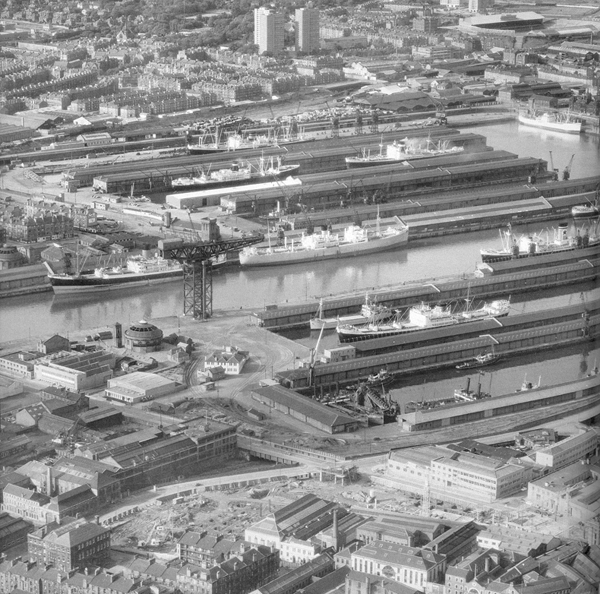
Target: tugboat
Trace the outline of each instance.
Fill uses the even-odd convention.
[[[370,374],[367,378],[366,383],[367,387],[386,387],[391,384],[394,380],[394,374],[390,373],[387,369],[382,369],[376,374]]]
[[[487,398],[491,398],[491,394],[488,393],[481,390],[481,381],[479,381],[477,391],[471,391],[470,388],[471,377],[467,378],[467,383],[466,388],[458,389],[454,390],[454,397],[457,402],[470,402]]]
[[[497,362],[502,356],[493,351],[488,353],[478,355],[471,359],[460,364],[456,365],[456,369],[460,370],[464,369],[468,369],[481,367],[493,364]]]
[[[527,377],[525,376],[524,380],[520,388],[516,389],[515,392],[520,393],[518,392],[523,392],[533,390],[539,388],[541,385],[541,375],[536,384],[532,383],[534,382],[527,381]]]

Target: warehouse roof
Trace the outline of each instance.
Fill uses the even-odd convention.
[[[349,416],[343,415],[328,407],[316,401],[301,395],[280,385],[268,386],[252,390],[255,394],[288,407],[310,418],[314,419],[327,426],[334,427],[357,422]]]

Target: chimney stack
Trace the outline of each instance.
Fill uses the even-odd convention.
[[[333,525],[332,529],[333,535],[333,547],[335,552],[339,552],[339,538],[338,515],[338,510],[334,508],[333,515]]]
[[[48,465],[47,470],[47,480],[46,491],[48,496],[51,497],[53,496],[52,474],[52,467]]]

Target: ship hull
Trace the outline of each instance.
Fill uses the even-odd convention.
[[[577,206],[572,208],[571,212],[574,219],[591,218],[600,216],[600,210],[596,207],[591,206],[591,207],[582,206],[578,207]]]
[[[50,281],[55,294],[76,294],[117,290],[132,287],[146,286],[163,283],[176,281],[182,278],[184,272],[180,269],[176,270],[144,274],[118,274],[112,275],[107,278],[102,278],[91,275],[85,275],[78,277],[55,275],[49,275]]]
[[[382,165],[397,164],[403,166],[408,166],[410,161],[451,155],[462,154],[462,151],[457,151],[449,150],[447,151],[436,151],[431,153],[419,154],[409,154],[403,155],[401,159],[385,158],[363,159],[359,157],[346,157],[345,160],[347,168],[350,169]]]
[[[406,334],[428,330],[441,329],[465,324],[492,318],[498,318],[505,317],[508,312],[494,316],[483,316],[463,319],[459,321],[455,320],[446,324],[441,324],[435,327],[395,328],[367,331],[361,332],[360,329],[339,327],[337,331],[340,343],[345,343],[376,339],[381,338],[385,338],[402,334]]]
[[[600,245],[600,240],[594,240],[596,241],[591,241],[585,246],[568,246],[538,251],[531,253],[520,253],[516,255],[505,252],[495,252],[491,250],[482,250],[480,251],[483,264],[484,263],[491,263],[503,261],[507,261],[513,259],[518,259],[569,252],[577,250]]]
[[[554,122],[540,121],[539,119],[531,118],[523,115],[519,115],[518,119],[521,124],[547,130],[571,134],[581,134],[581,126],[582,126],[580,122]]]
[[[171,191],[187,191],[195,189],[214,189],[224,187],[232,187],[257,183],[273,181],[286,178],[298,173],[300,165],[296,164],[297,165],[282,166],[278,173],[267,174],[263,175],[254,173],[245,178],[217,181],[208,181],[205,183],[194,183],[187,185],[172,185]]]
[[[219,153],[226,152],[227,149],[223,147],[214,147],[198,145],[188,145],[187,149],[190,155],[202,155]]]
[[[245,266],[271,266],[300,263],[362,255],[394,249],[406,243],[408,239],[408,229],[402,229],[398,235],[388,236],[359,243],[340,244],[335,246],[312,249],[298,249],[298,251],[284,250],[279,251],[275,248],[260,254],[240,253],[240,265]]]

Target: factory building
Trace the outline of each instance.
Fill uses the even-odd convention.
[[[324,548],[316,537],[320,532],[332,527],[336,536],[339,529],[339,524],[349,512],[336,503],[324,500],[309,494],[262,519],[245,531],[245,540],[251,543],[262,544],[276,548],[281,551],[281,561],[291,566],[296,566],[314,560],[321,553]],[[336,544],[335,549],[340,547]]]
[[[27,541],[27,536],[35,527],[30,523],[21,518],[15,518],[5,512],[0,512],[0,555],[6,552],[13,547],[15,547]]]
[[[49,564],[61,571],[69,572],[75,569],[82,569],[89,565],[99,565],[108,559],[110,551],[110,530],[95,523],[91,523],[84,520],[79,520],[65,525],[51,524],[45,525],[27,536],[27,551],[30,559],[42,565]]]
[[[107,398],[123,402],[127,404],[135,404],[157,398],[177,391],[177,383],[162,376],[156,374],[144,372],[135,372],[130,374],[116,378],[109,379],[107,383],[105,394]]]
[[[395,486],[406,492],[421,494],[427,482],[432,496],[450,502],[488,503],[518,493],[535,475],[535,465],[519,460],[509,462],[475,454],[455,452],[445,448],[433,446],[426,446],[418,448],[391,451],[388,458],[385,477],[378,478],[377,482],[391,486]]]
[[[34,379],[52,385],[58,385],[74,391],[84,390],[104,386],[108,378],[112,377],[115,360],[114,354],[106,351],[98,351],[74,354],[62,351],[36,361],[34,372]]]

